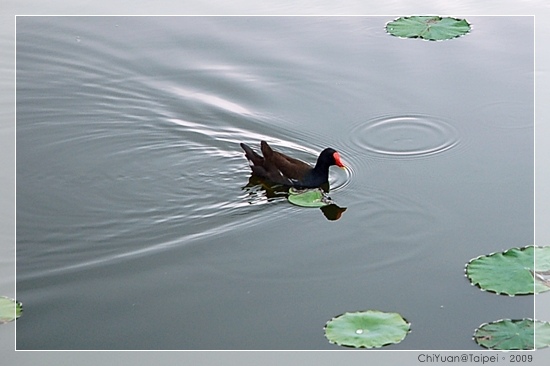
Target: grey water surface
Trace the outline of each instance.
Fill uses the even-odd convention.
[[[464,266],[472,257],[534,243],[534,173],[533,17],[468,17],[474,31],[463,37],[441,43],[388,36],[383,27],[390,17],[17,17],[17,133],[17,227],[17,297],[25,306],[25,314],[17,323],[17,350],[82,349],[267,349],[296,350],[339,349],[324,338],[323,325],[343,312],[374,309],[401,313],[413,326],[405,341],[385,349],[480,349],[471,339],[478,325],[503,318],[533,317],[533,296],[506,297],[480,291],[464,278]],[[345,210],[337,220],[329,220],[321,210],[292,206],[282,195],[272,196],[260,186],[249,185],[250,170],[238,143],[245,142],[258,149],[262,138],[281,151],[312,163],[323,147],[337,148],[349,171],[331,168],[331,198]]]

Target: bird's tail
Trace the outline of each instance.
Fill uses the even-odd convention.
[[[263,157],[258,154],[247,145],[243,143],[240,144],[240,145],[244,151],[245,155],[248,160],[251,167],[254,166],[260,166],[262,165],[264,160]]]

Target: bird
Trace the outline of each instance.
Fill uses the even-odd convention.
[[[342,162],[339,153],[332,148],[325,148],[319,155],[315,166],[314,167],[309,164],[276,151],[271,148],[266,141],[260,141],[262,156],[257,153],[249,146],[244,143],[240,144],[250,165],[253,175],[264,178],[273,183],[296,188],[318,188],[328,184],[329,169],[333,164],[345,170],[346,168]]]

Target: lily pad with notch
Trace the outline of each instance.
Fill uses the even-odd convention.
[[[358,348],[379,348],[384,346],[401,342],[410,331],[411,324],[404,319],[400,314],[375,310],[369,310],[358,312],[347,312],[332,319],[325,324],[325,335],[329,342],[337,345]]]
[[[403,38],[418,38],[433,41],[438,41],[447,40],[461,36],[467,33],[471,30],[471,26],[466,20],[449,17],[431,16],[412,16],[408,17],[401,17],[393,21],[386,24],[386,31],[392,35]]]
[[[550,290],[550,287],[540,278],[544,278],[542,274],[550,269],[550,246],[542,247],[528,246],[521,248],[514,248],[504,251],[478,257],[473,259],[466,265],[465,270],[466,276],[472,284],[478,286],[483,290],[512,296],[517,295],[523,295],[544,292]],[[536,268],[535,265],[535,255],[536,257]]]
[[[482,324],[479,328],[475,330],[473,338],[476,343],[485,348],[493,350],[530,350],[544,348],[550,346],[550,323],[528,319],[510,320],[512,319],[504,319],[495,322]]]

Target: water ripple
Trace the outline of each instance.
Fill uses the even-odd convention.
[[[250,278],[264,282],[283,282],[292,281],[317,282],[336,281],[352,278],[363,278],[369,274],[394,266],[401,267],[425,257],[435,250],[435,242],[431,239],[435,234],[433,228],[438,227],[453,213],[447,207],[438,207],[418,198],[385,190],[369,189],[365,191],[353,190],[346,198],[355,203],[350,209],[355,212],[356,218],[362,225],[348,232],[337,231],[329,235],[319,242],[314,240],[303,244],[300,249],[292,248],[297,254],[295,258],[289,258],[287,249],[283,248],[267,248],[261,251],[251,251],[246,253],[248,266],[240,267],[228,264],[225,258],[209,258],[211,266],[221,273],[236,280]],[[315,229],[316,221],[302,223],[306,231]],[[279,267],[282,262],[287,263],[286,271],[282,274]],[[315,252],[315,255],[303,255],[304,252]],[[338,243],[338,245],[326,245],[327,242]],[[326,269],[330,262],[330,270]],[[265,260],[266,255],[270,260]]]
[[[353,145],[361,150],[366,150],[385,157],[422,157],[442,153],[456,146],[459,142],[458,134],[454,127],[441,119],[426,115],[407,115],[385,116],[375,118],[357,125],[351,130],[351,141]]]

